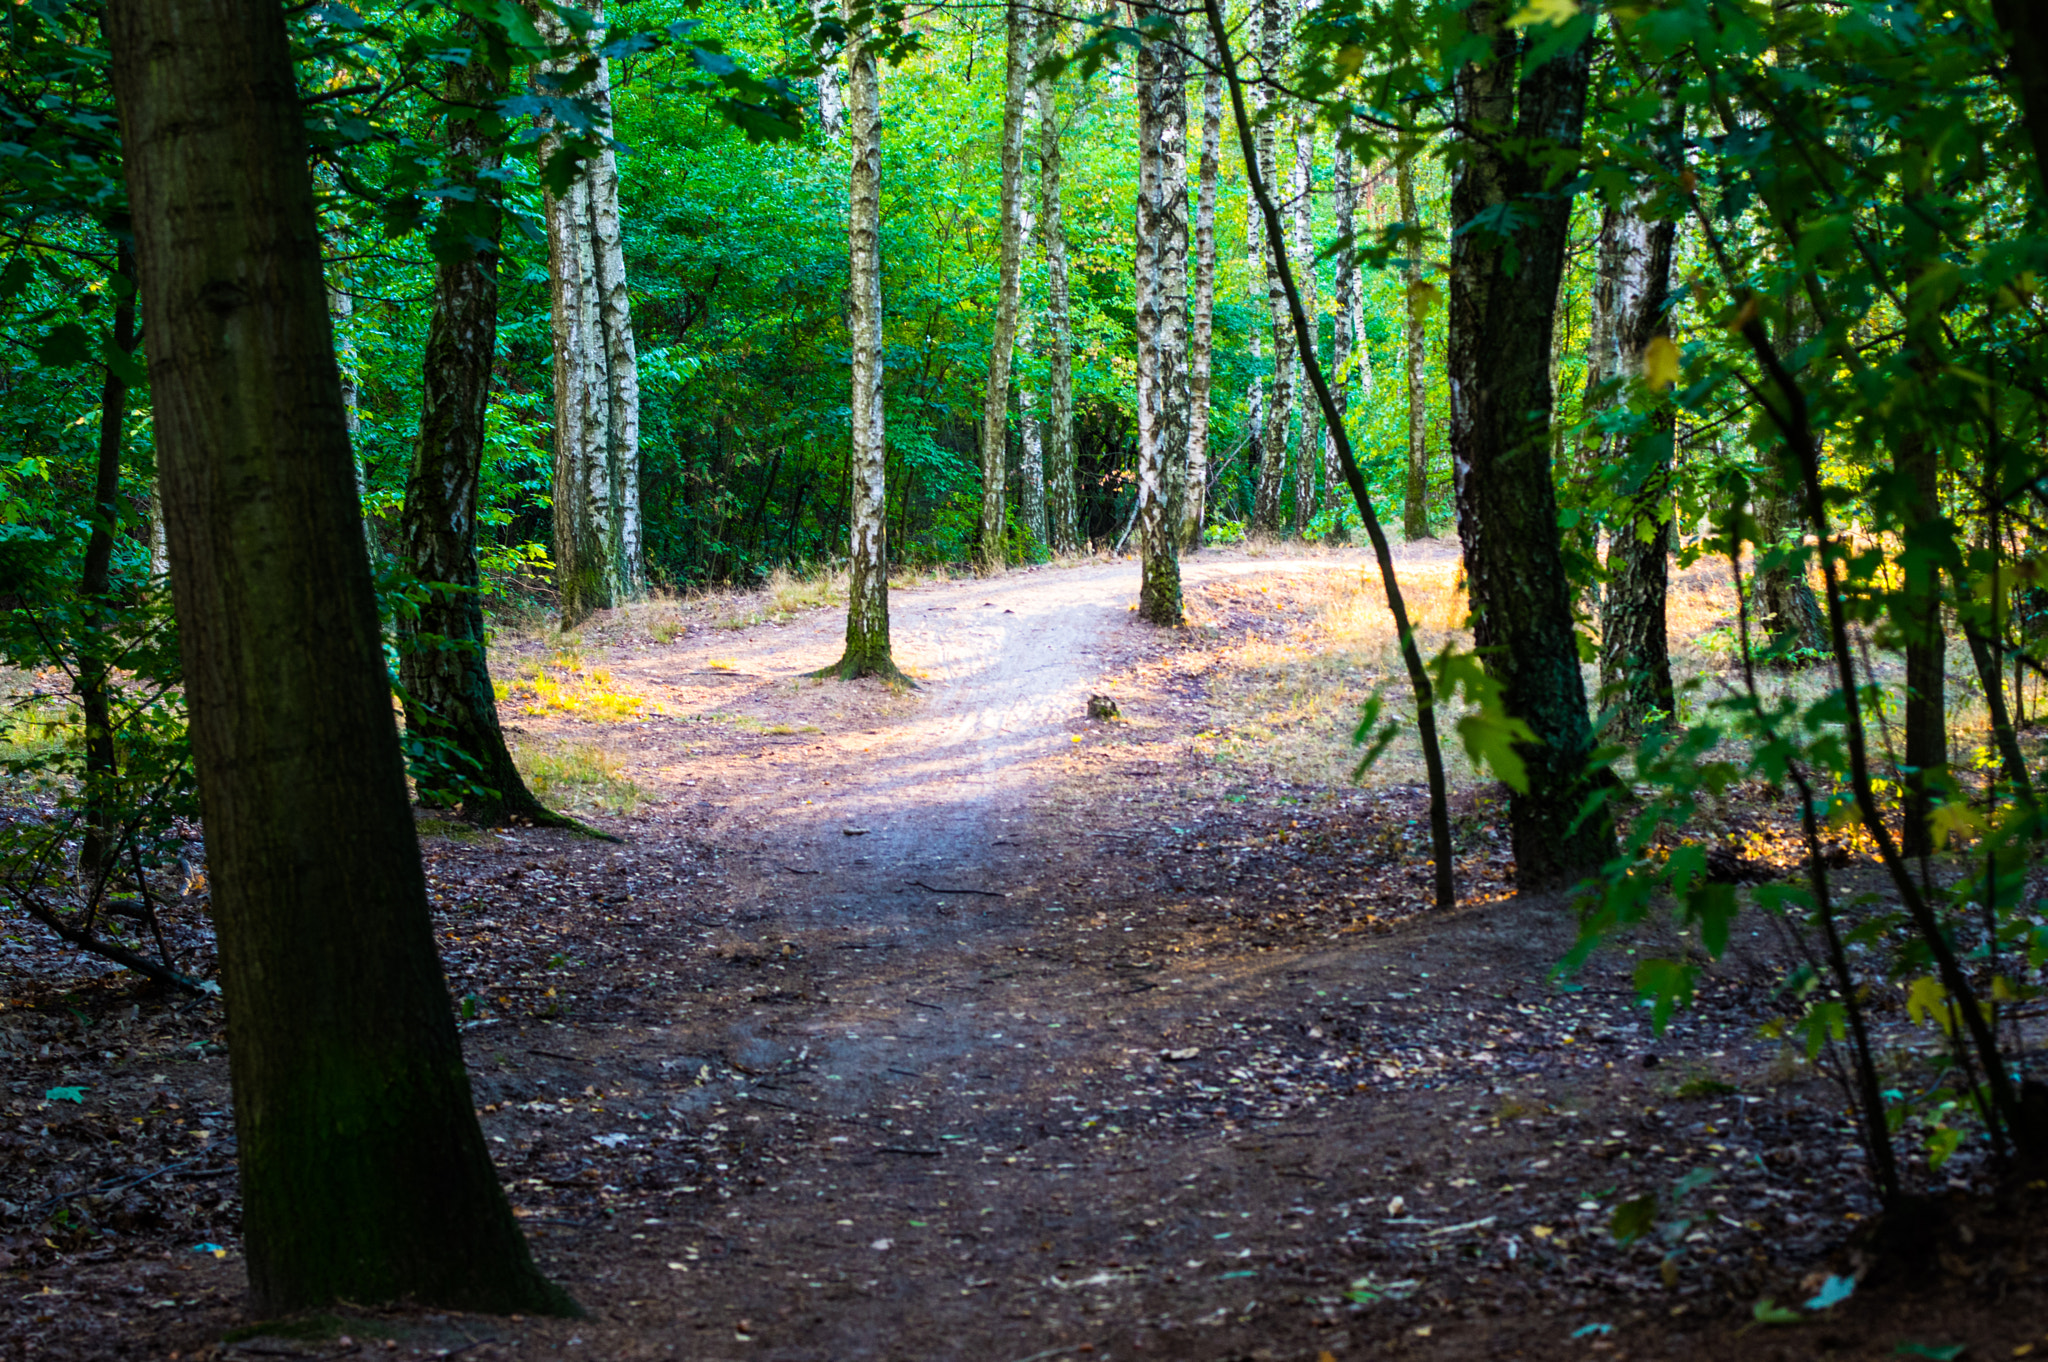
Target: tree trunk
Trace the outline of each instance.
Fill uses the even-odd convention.
[[[1931,820],[1934,804],[1931,774],[1938,781],[1948,764],[1945,681],[1946,649],[1939,571],[1934,562],[1946,543],[1939,501],[1939,448],[1930,432],[1913,429],[1890,440],[1906,503],[1900,529],[1909,551],[1902,555],[1905,600],[1899,613],[1905,664],[1903,787],[1901,853],[1909,857],[1927,856],[1935,850]],[[1925,367],[1917,356],[1915,367],[1925,370],[1941,361],[1924,328],[1916,328]]]
[[[1140,168],[1135,259],[1138,438],[1137,532],[1143,569],[1138,615],[1153,624],[1177,626],[1183,622],[1176,524],[1171,515],[1170,480],[1172,462],[1184,459],[1187,438],[1185,272],[1187,236],[1185,141],[1185,62],[1178,19],[1173,19],[1171,37],[1146,36],[1137,58]]]
[[[1213,324],[1216,265],[1215,214],[1218,184],[1221,125],[1222,78],[1205,25],[1200,51],[1205,54],[1207,67],[1203,78],[1201,143],[1199,157],[1195,233],[1196,267],[1189,356],[1189,411],[1186,478],[1178,536],[1182,545],[1191,552],[1201,547],[1206,508],[1213,353]]]
[[[876,674],[895,684],[911,684],[892,660],[889,619],[883,326],[880,243],[881,108],[879,71],[873,50],[858,36],[848,42],[850,126],[848,323],[851,355],[851,397],[849,590],[846,646],[841,660],[821,673],[849,679]]]
[[[1293,260],[1298,263],[1298,284],[1316,336],[1320,330],[1320,310],[1313,223],[1315,138],[1313,113],[1301,113],[1294,118],[1294,160],[1290,182]],[[1298,532],[1306,535],[1322,504],[1317,483],[1325,452],[1321,416],[1312,400],[1302,402],[1301,433],[1295,460],[1295,515]],[[1305,372],[1308,356],[1300,358]]]
[[[2009,48],[2008,69],[2016,86],[2025,125],[2036,152],[2036,177],[2048,177],[2048,15],[2035,0],[1991,0],[1994,18],[2007,37]]]
[[[1019,512],[1034,552],[1048,543],[1044,447],[1044,423],[1037,413],[1038,395],[1030,382],[1021,379],[1016,383],[1019,443]],[[1020,158],[1019,208],[1020,226],[1020,277],[1022,259],[1030,250],[1036,223],[1032,197],[1024,185],[1022,163]],[[1021,129],[1026,132],[1038,122],[1044,83],[1031,78],[1026,85]],[[1036,314],[1021,308],[1021,277],[1018,352],[1026,356],[1033,354],[1036,337]],[[1040,54],[1037,21],[1027,12],[1025,17],[1028,40],[1026,52],[1027,71],[1034,67]]]
[[[1396,186],[1402,222],[1418,233],[1404,250],[1409,262],[1403,268],[1405,302],[1404,371],[1407,406],[1407,455],[1402,534],[1409,541],[1430,538],[1428,486],[1426,355],[1426,309],[1421,291],[1419,217],[1413,179],[1413,147],[1402,150],[1396,163]]]
[[[1762,567],[1755,587],[1759,628],[1765,634],[1770,664],[1781,670],[1793,670],[1825,662],[1827,645],[1820,603],[1800,563]],[[1763,549],[1803,541],[1804,525],[1794,491],[1783,469],[1767,470],[1755,510]]]
[[[1342,419],[1348,421],[1354,385],[1367,400],[1371,397],[1372,373],[1370,353],[1364,339],[1362,323],[1362,283],[1353,236],[1359,229],[1355,166],[1340,138],[1334,145],[1332,175],[1337,234],[1344,244],[1337,260],[1336,305],[1331,371],[1335,379],[1334,396]],[[1343,478],[1334,432],[1327,432],[1324,443],[1324,481],[1333,506],[1341,508]]]
[[[80,878],[97,882],[111,869],[120,817],[117,807],[119,763],[113,723],[109,625],[102,617],[110,593],[112,553],[120,514],[119,498],[128,385],[110,364],[103,374],[92,523],[82,564],[80,587],[81,626],[76,646],[75,691],[79,699],[84,740],[83,831],[79,861]],[[126,246],[117,248],[114,287],[117,297],[111,343],[125,355],[135,349],[135,305],[133,292],[121,292],[134,278],[135,266]]]
[[[620,233],[616,155],[608,146],[589,159],[580,176],[561,196],[547,196],[555,366],[554,551],[562,628],[574,628],[594,610],[616,606],[638,595],[644,583],[640,527],[637,369]],[[609,129],[609,62],[598,56],[594,81],[582,93],[597,106],[601,126]],[[534,10],[538,28],[552,43],[569,41],[567,28],[546,9]],[[593,52],[604,43],[602,6],[594,0],[584,7],[600,24],[584,41]],[[575,67],[572,59],[546,65],[546,71],[559,74]],[[560,139],[551,137],[542,152],[544,166]]]
[[[501,1311],[573,1311],[574,1305],[536,1271],[482,1140],[438,958],[390,699],[324,288],[303,118],[281,7],[260,0],[114,0],[105,15],[134,228],[192,743],[206,829],[228,1028],[246,1252],[254,1309],[268,1315],[346,1301]]]
[[[1061,205],[1061,140],[1055,91],[1049,84],[1041,93],[1040,157],[1041,165],[1041,207],[1040,232],[1044,245],[1047,283],[1048,371],[1048,532],[1054,553],[1073,554],[1079,547],[1077,470],[1074,435],[1068,250]],[[1064,24],[1056,4],[1040,30],[1047,55],[1060,40]]]
[[[1249,379],[1246,392],[1247,465],[1253,486],[1252,520],[1255,524],[1259,488],[1265,486],[1266,476],[1264,335],[1261,327],[1254,325],[1246,330]],[[1248,193],[1246,201],[1245,239],[1247,244],[1246,288],[1249,293],[1266,275],[1265,230],[1256,200]],[[1239,513],[1243,513],[1240,493]]]
[[[1665,406],[1638,450],[1626,451],[1610,436],[1598,445],[1599,463],[1623,468],[1634,484],[1623,483],[1624,512],[1610,539],[1607,562],[1608,581],[1601,608],[1601,688],[1617,736],[1639,736],[1653,711],[1671,715],[1675,705],[1666,626],[1671,519],[1670,485],[1673,412]],[[1642,372],[1643,355],[1653,339],[1669,334],[1664,320],[1676,226],[1674,220],[1647,221],[1640,198],[1605,210],[1596,249],[1598,263],[1593,333],[1599,343],[1588,357],[1589,412],[1600,384]]]
[[[1263,442],[1251,527],[1264,533],[1277,533],[1283,526],[1285,516],[1282,495],[1287,463],[1288,439],[1294,405],[1294,375],[1297,351],[1275,256],[1285,243],[1266,241],[1265,272],[1274,357],[1272,391],[1266,405]],[[1282,0],[1254,0],[1254,11],[1259,23],[1260,79],[1254,100],[1260,112],[1256,144],[1260,174],[1271,185],[1277,165],[1276,132],[1263,113],[1275,94],[1272,84],[1278,79],[1283,49]]]
[[[840,57],[839,44],[824,40],[815,34],[825,17],[827,0],[811,0],[810,10],[814,35],[813,39],[821,65],[817,78],[819,128],[822,136],[828,141],[837,142],[844,134],[844,101],[838,65]],[[835,12],[841,7],[833,5]]]
[[[557,826],[571,823],[546,809],[527,789],[504,740],[488,667],[477,557],[477,501],[497,336],[499,242],[502,225],[494,176],[502,157],[473,120],[448,116],[448,167],[452,179],[474,192],[487,220],[479,235],[488,245],[437,265],[435,296],[425,347],[420,428],[400,522],[399,551],[406,566],[427,592],[415,615],[398,618],[399,668],[407,730],[417,740],[444,745],[452,762],[462,768],[451,790],[419,786],[423,803],[460,803],[472,819],[493,826],[519,817]],[[489,107],[503,92],[480,54],[450,77],[447,99],[453,108]]]
[[[1453,400],[1451,438],[1460,528],[1479,649],[1510,714],[1528,723],[1536,740],[1516,748],[1526,767],[1527,787],[1510,795],[1510,818],[1518,886],[1525,891],[1559,888],[1598,868],[1612,847],[1611,826],[1603,816],[1579,817],[1593,781],[1587,766],[1593,743],[1557,524],[1549,433],[1553,397],[1549,362],[1557,294],[1568,240],[1571,202],[1551,181],[1553,154],[1580,145],[1588,82],[1587,49],[1557,54],[1518,79],[1524,41],[1506,24],[1506,0],[1478,0],[1464,14],[1485,55],[1459,72],[1455,106],[1465,142],[1454,176],[1449,371]],[[1511,238],[1472,225],[1482,214],[1512,204],[1519,222]]]
[[[1019,311],[1021,253],[1023,243],[1022,146],[1028,76],[1032,61],[1031,27],[1025,0],[1007,0],[1004,105],[1001,151],[999,292],[991,340],[981,428],[982,489],[978,552],[979,566],[984,573],[999,571],[1005,560],[1006,502],[1006,466],[1010,372]]]

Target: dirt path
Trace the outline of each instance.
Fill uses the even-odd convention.
[[[1203,639],[1135,623],[1136,565],[1118,562],[896,592],[896,655],[921,683],[915,694],[798,679],[836,658],[842,618],[830,609],[729,630],[707,616],[676,630],[629,618],[585,638],[583,666],[662,711],[633,724],[518,715],[535,749],[601,741],[647,795],[613,847],[545,830],[479,833],[430,823],[423,845],[484,1127],[540,1260],[592,1313],[572,1322],[359,1312],[219,1347],[245,1317],[233,1194],[172,1176],[120,1194],[135,1228],[51,1255],[21,1239],[17,1319],[0,1329],[0,1353],[29,1358],[359,1356],[361,1339],[391,1339],[390,1356],[1037,1362],[1138,1359],[1813,1357],[1810,1332],[1741,1333],[1760,1294],[1791,1298],[1815,1269],[1844,1270],[1843,1218],[1869,1215],[1845,1127],[1826,1086],[1784,1074],[1754,1033],[1778,974],[1758,953],[1707,979],[1700,1008],[1653,1037],[1617,953],[1564,986],[1546,977],[1573,930],[1554,908],[1489,898],[1503,859],[1494,818],[1472,790],[1460,797],[1461,872],[1476,904],[1446,918],[1428,912],[1415,790],[1309,788],[1206,757],[1194,739],[1214,714]],[[217,1014],[179,1012],[126,1041],[28,1031],[43,1056],[13,1091],[90,1081],[90,1104],[41,1103],[42,1153],[97,1178],[112,1136],[137,1141],[135,1165],[184,1159],[228,1116]],[[1203,553],[1185,571],[1206,634],[1264,627],[1331,572],[1358,573],[1363,554],[1269,558]],[[1961,1317],[1941,1300],[1830,1323],[1832,1356],[1878,1355],[1911,1329],[2008,1350],[2027,1338],[2026,1312]],[[1679,1233],[1618,1247],[1606,1231],[1616,1205],[1652,1193]],[[1126,723],[1087,720],[1086,696],[1106,688],[1126,704]],[[1418,574],[1450,570],[1446,544],[1407,556]]]

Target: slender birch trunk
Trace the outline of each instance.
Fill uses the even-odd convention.
[[[572,628],[596,609],[612,607],[640,593],[644,582],[639,496],[637,367],[620,235],[616,154],[607,147],[592,157],[577,180],[560,196],[549,195],[547,206],[555,360],[554,548],[562,627]],[[610,126],[609,62],[598,56],[595,78],[583,93],[596,105],[601,128]],[[567,28],[548,11],[535,10],[537,25],[550,42],[568,42]],[[592,51],[603,45],[603,8],[594,2],[587,7],[600,26],[584,40]],[[555,75],[573,68],[576,62],[568,58],[544,67]],[[543,149],[543,163],[553,155],[560,139],[552,136]]]
[[[849,467],[851,489],[848,617],[843,658],[821,672],[849,680],[876,674],[893,683],[911,684],[894,663],[891,649],[888,592],[887,510],[882,301],[880,241],[881,114],[879,69],[872,49],[858,37],[848,42],[850,124],[848,325],[851,355],[851,444]]]
[[[1252,326],[1247,333],[1250,378],[1246,393],[1247,467],[1251,470],[1254,492],[1252,523],[1257,524],[1257,489],[1265,485],[1267,464],[1265,431],[1266,387],[1264,360],[1264,333],[1262,327]],[[1246,195],[1245,237],[1247,245],[1245,288],[1247,295],[1254,294],[1266,275],[1265,231],[1256,198],[1248,191]]]
[[[833,0],[811,0],[810,10],[813,29],[813,40],[822,66],[817,76],[818,112],[820,134],[828,141],[837,142],[845,133],[844,98],[838,61],[841,55],[838,44],[824,40],[816,31],[824,20],[827,6]]]
[[[1337,258],[1336,311],[1333,339],[1332,370],[1338,382],[1334,393],[1341,419],[1348,421],[1353,387],[1368,401],[1371,395],[1372,373],[1370,354],[1364,342],[1362,323],[1362,285],[1353,235],[1360,227],[1357,210],[1358,185],[1351,155],[1339,138],[1333,151],[1332,175],[1337,233],[1346,244]],[[1341,507],[1342,473],[1334,430],[1324,437],[1324,478],[1333,504]]]
[[[1171,38],[1145,37],[1137,55],[1140,163],[1135,260],[1139,460],[1136,516],[1142,575],[1138,614],[1150,623],[1173,626],[1183,623],[1175,524],[1170,520],[1170,468],[1177,439],[1185,447],[1185,303],[1186,201],[1184,63],[1175,19]]]
[[[982,492],[978,552],[979,568],[986,573],[998,571],[1004,564],[1006,519],[1006,463],[1010,374],[1019,307],[1023,209],[1022,192],[1022,148],[1026,90],[1031,59],[1030,25],[1024,0],[1008,0],[1006,7],[1005,91],[1001,149],[1000,232],[1000,266],[999,287],[986,382],[981,433]]]
[[[500,212],[495,176],[502,156],[472,120],[450,115],[446,134],[451,177],[476,193],[489,214],[479,249],[437,265],[434,304],[425,346],[420,426],[400,520],[397,552],[427,594],[414,615],[401,615],[397,623],[404,714],[409,737],[447,745],[463,778],[441,789],[423,775],[418,788],[423,803],[459,803],[472,819],[491,826],[519,818],[557,826],[574,824],[548,810],[529,792],[506,746],[486,659],[486,631],[478,593],[477,502],[498,329]],[[487,63],[479,56],[452,74],[446,96],[453,107],[489,107],[503,94]]]
[[[1038,412],[1039,395],[1031,382],[1021,376],[1016,383],[1019,432],[1019,512],[1030,540],[1030,550],[1035,553],[1048,542],[1044,448],[1044,423]],[[1020,220],[1020,275],[1023,259],[1031,249],[1036,224],[1033,199],[1023,185],[1023,167],[1020,162],[1019,216]],[[1020,279],[1020,317],[1017,353],[1025,357],[1033,355],[1037,337],[1036,310],[1022,308]],[[1038,124],[1043,83],[1034,79],[1027,81],[1022,126],[1026,131]],[[1026,25],[1031,37],[1027,47],[1027,71],[1039,57],[1038,24],[1027,12]]]
[[[1294,377],[1297,349],[1287,310],[1288,305],[1275,256],[1285,247],[1284,241],[1266,241],[1265,276],[1273,346],[1272,391],[1265,415],[1264,439],[1253,513],[1253,529],[1276,534],[1284,525],[1282,495],[1287,464],[1289,430],[1294,414]],[[1259,111],[1256,150],[1261,175],[1270,185],[1277,165],[1276,132],[1265,114],[1275,94],[1270,83],[1277,79],[1283,52],[1282,0],[1257,0],[1261,79],[1254,98]]]
[[[1073,427],[1072,362],[1068,251],[1061,204],[1062,152],[1056,93],[1049,84],[1041,93],[1040,159],[1041,175],[1041,232],[1046,266],[1048,349],[1047,510],[1049,541],[1054,553],[1071,554],[1079,548],[1077,471]],[[1040,33],[1047,53],[1060,42],[1066,24],[1055,4]]]
[[[1205,56],[1195,232],[1196,265],[1189,359],[1189,410],[1186,481],[1179,532],[1180,543],[1191,552],[1201,546],[1206,507],[1213,350],[1213,323],[1216,265],[1215,219],[1220,147],[1222,76],[1205,25],[1200,50]]]
[[[1290,182],[1293,259],[1299,262],[1298,281],[1312,326],[1311,344],[1320,332],[1320,309],[1313,227],[1315,141],[1313,114],[1303,113],[1294,118],[1294,162]],[[1324,434],[1320,414],[1312,402],[1302,403],[1301,430],[1295,465],[1296,524],[1299,532],[1305,535],[1321,506],[1317,480],[1324,455]],[[1302,355],[1304,373],[1308,356]]]
[[[1653,711],[1672,713],[1675,699],[1665,624],[1671,527],[1670,489],[1672,417],[1666,410],[1647,440],[1661,442],[1663,451],[1626,451],[1612,436],[1600,442],[1598,459],[1610,468],[1618,461],[1631,470],[1649,454],[1644,474],[1628,486],[1623,518],[1614,528],[1607,556],[1608,581],[1601,608],[1601,687],[1618,734],[1638,735]],[[1644,351],[1655,337],[1667,334],[1665,319],[1676,222],[1645,220],[1640,199],[1605,210],[1598,241],[1594,336],[1598,350],[1589,356],[1589,393],[1606,380],[1640,372]]]
[[[1409,541],[1431,538],[1428,514],[1428,420],[1426,374],[1426,311],[1422,294],[1419,262],[1421,247],[1418,234],[1405,249],[1409,261],[1403,268],[1405,302],[1404,369],[1407,409],[1407,461],[1403,516],[1403,535]],[[1402,221],[1412,231],[1419,232],[1419,217],[1413,179],[1413,148],[1402,150],[1396,163],[1396,187]]]

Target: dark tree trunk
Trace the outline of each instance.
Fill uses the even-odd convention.
[[[1991,0],[1996,21],[2007,37],[2009,48],[2009,70],[2017,86],[2027,132],[2034,145],[2037,159],[2037,176],[2048,177],[2048,11],[2035,0]]]
[[[455,178],[477,192],[486,219],[477,234],[489,245],[440,262],[424,357],[421,425],[400,523],[399,546],[404,563],[428,592],[415,617],[399,619],[400,671],[407,728],[413,734],[447,743],[466,780],[459,801],[470,818],[494,826],[518,817],[551,824],[567,823],[531,796],[506,747],[488,669],[477,557],[477,499],[497,330],[499,240],[502,224],[494,181],[487,178],[501,158],[474,121],[451,114],[448,127],[449,165]],[[455,107],[488,107],[501,93],[480,52],[450,80],[447,99]],[[440,803],[439,792],[422,788],[423,801]]]
[[[110,640],[103,615],[110,587],[112,554],[119,514],[118,502],[128,388],[124,379],[109,365],[103,379],[92,524],[83,561],[80,586],[81,630],[77,648],[77,690],[85,739],[84,826],[79,866],[82,877],[101,880],[109,868],[119,816],[117,810],[118,754],[112,725]],[[133,291],[121,293],[133,279],[134,265],[126,247],[117,250],[113,344],[126,355],[135,349],[135,308]]]
[[[1589,60],[1584,44],[1520,75],[1524,41],[1508,25],[1502,0],[1482,0],[1466,9],[1467,23],[1489,52],[1458,76],[1458,117],[1469,131],[1454,178],[1448,369],[1452,397],[1451,444],[1459,522],[1479,646],[1489,673],[1502,683],[1507,710],[1530,725],[1537,740],[1518,749],[1527,769],[1527,789],[1511,794],[1510,817],[1519,888],[1537,890],[1561,887],[1597,868],[1613,846],[1610,823],[1600,815],[1578,820],[1592,781],[1586,765],[1593,743],[1557,524],[1549,432],[1553,398],[1550,365],[1554,313],[1568,235],[1572,199],[1557,188],[1572,175],[1584,120]],[[1518,222],[1511,239],[1471,225],[1482,213],[1512,203]]]
[[[1824,662],[1827,648],[1821,606],[1800,562],[1795,563],[1760,568],[1755,586],[1759,626],[1765,634],[1770,664],[1781,670],[1792,670]],[[1782,469],[1768,475],[1756,512],[1763,549],[1802,537],[1803,523]]]
[[[1893,441],[1894,463],[1906,501],[1902,527],[1908,550],[1902,555],[1905,596],[1900,624],[1904,640],[1905,677],[1901,854],[1911,857],[1930,855],[1934,849],[1931,820],[1933,805],[1932,789],[1949,760],[1946,723],[1946,637],[1943,629],[1939,571],[1934,563],[1946,539],[1940,524],[1938,447],[1925,432],[1911,432]]]
[[[324,289],[315,206],[283,9],[267,0],[112,0],[105,15],[135,232],[162,485],[193,748],[205,819],[229,1038],[250,1288],[258,1312],[397,1300],[486,1311],[568,1311],[575,1306],[535,1269],[477,1124],[435,942],[390,699]]]

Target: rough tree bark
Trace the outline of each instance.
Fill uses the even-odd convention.
[[[850,127],[848,323],[851,355],[851,398],[849,591],[846,645],[841,660],[821,673],[849,679],[878,674],[894,684],[911,685],[892,659],[889,621],[883,331],[880,242],[881,113],[879,69],[873,50],[857,35],[848,42]]]
[[[1285,510],[1282,499],[1287,462],[1289,429],[1294,409],[1294,379],[1297,351],[1275,255],[1284,248],[1284,242],[1265,241],[1265,277],[1274,356],[1272,388],[1266,406],[1260,465],[1253,507],[1252,528],[1267,533],[1276,533],[1284,526]],[[1268,184],[1273,183],[1277,162],[1276,134],[1267,109],[1276,94],[1271,83],[1278,79],[1283,53],[1282,0],[1255,0],[1254,13],[1259,25],[1260,81],[1255,88],[1255,105],[1258,111],[1256,146],[1259,171]],[[1262,222],[1257,224],[1261,233],[1267,230]]]
[[[1047,457],[1048,461],[1048,532],[1054,553],[1073,553],[1079,548],[1077,472],[1073,427],[1072,344],[1070,310],[1068,250],[1061,205],[1061,138],[1055,89],[1050,84],[1042,91],[1040,139],[1041,195],[1040,233],[1043,243],[1047,277],[1048,393]],[[1047,54],[1061,41],[1065,23],[1055,3],[1040,30]]]
[[[283,9],[265,0],[114,0],[105,13],[133,221],[190,728],[207,836],[228,1028],[250,1288],[258,1312],[397,1300],[486,1311],[569,1311],[575,1306],[535,1269],[477,1124],[434,937],[390,699],[322,278],[318,224]]]
[[[74,687],[79,700],[84,741],[83,830],[79,860],[80,877],[98,881],[111,869],[119,817],[116,810],[119,759],[112,717],[112,665],[108,658],[113,641],[101,616],[109,601],[112,555],[120,516],[119,493],[128,393],[128,384],[110,364],[103,375],[95,475],[93,519],[82,564],[79,601],[81,614]],[[117,296],[111,342],[125,355],[135,350],[135,293],[127,291],[136,271],[128,247],[117,247],[114,287]]]
[[[1410,541],[1431,538],[1428,513],[1428,423],[1426,375],[1426,310],[1419,265],[1421,250],[1419,238],[1404,249],[1408,259],[1402,272],[1405,293],[1403,359],[1407,412],[1407,453],[1403,516],[1403,536]],[[1413,177],[1414,148],[1404,148],[1396,162],[1396,189],[1402,222],[1414,230],[1420,226]]]
[[[400,521],[398,553],[427,593],[415,616],[398,619],[400,673],[407,730],[445,742],[469,766],[463,811],[478,822],[495,825],[519,818],[560,826],[574,823],[546,809],[528,790],[505,744],[488,667],[477,557],[477,498],[497,337],[499,241],[502,223],[494,174],[502,157],[474,119],[451,113],[446,124],[450,178],[474,192],[488,219],[478,235],[486,244],[437,265],[434,305],[425,345],[420,427]],[[445,97],[454,108],[487,109],[503,94],[480,50],[450,77]]]
[[[641,549],[637,367],[621,243],[616,155],[608,146],[594,155],[565,193],[547,200],[555,380],[554,556],[562,628],[572,628],[595,610],[615,606],[638,595],[645,583]],[[595,79],[579,93],[596,105],[601,125],[609,126],[609,62],[598,56]],[[568,28],[548,10],[534,9],[536,24],[550,42],[569,42]],[[592,52],[604,44],[602,4],[594,0],[584,6],[600,25],[583,39]],[[550,75],[574,69],[578,58],[546,63]],[[557,151],[559,138],[543,144],[543,164]]]
[[[1006,502],[1006,465],[1010,372],[1019,308],[1023,208],[1022,187],[1022,148],[1027,80],[1032,60],[1030,27],[1025,0],[1007,0],[1004,110],[1000,154],[1000,271],[996,312],[992,330],[981,429],[982,486],[977,554],[979,568],[986,573],[1000,570],[1005,558]]]
[[[1628,487],[1621,520],[1613,529],[1607,556],[1607,587],[1601,603],[1601,688],[1617,736],[1639,735],[1652,712],[1673,713],[1675,703],[1666,626],[1670,540],[1670,444],[1674,428],[1673,414],[1665,408],[1646,440],[1662,447],[1639,480]],[[1642,372],[1644,354],[1653,339],[1669,334],[1665,319],[1676,222],[1646,220],[1640,196],[1604,210],[1598,242],[1594,334],[1602,343],[1589,355],[1588,396],[1602,383]],[[1607,465],[1635,466],[1649,450],[1628,454],[1611,435],[1600,443],[1599,459]]]
[[[1189,411],[1186,478],[1178,536],[1183,546],[1192,552],[1201,546],[1206,510],[1211,391],[1213,376],[1213,324],[1216,265],[1215,216],[1218,182],[1221,126],[1222,78],[1205,25],[1200,46],[1205,65],[1202,98],[1202,127],[1197,180],[1195,297],[1192,305],[1189,362]]]
[[[1301,112],[1293,120],[1294,157],[1290,181],[1291,245],[1304,305],[1317,335],[1320,330],[1320,305],[1313,228],[1315,137],[1313,112]],[[1319,475],[1325,455],[1321,415],[1313,401],[1302,402],[1301,431],[1295,462],[1295,518],[1298,531],[1306,535],[1322,504],[1319,488]],[[1305,373],[1308,358],[1305,352],[1300,358]]]
[[[1551,467],[1551,344],[1558,286],[1568,239],[1571,196],[1558,190],[1576,168],[1588,86],[1588,54],[1583,44],[1521,74],[1525,39],[1507,24],[1508,0],[1477,0],[1464,14],[1485,55],[1458,74],[1454,96],[1465,145],[1453,176],[1449,370],[1452,397],[1451,444],[1462,542],[1479,648],[1511,714],[1529,724],[1537,741],[1519,746],[1528,786],[1510,795],[1510,823],[1520,889],[1560,888],[1599,866],[1612,847],[1611,825],[1602,815],[1579,818],[1592,781],[1587,764],[1593,742],[1560,543]],[[1518,221],[1512,237],[1470,226],[1483,212],[1514,204]]]
[[[1140,170],[1135,259],[1137,356],[1138,480],[1136,517],[1142,569],[1138,615],[1151,623],[1176,627],[1183,622],[1176,525],[1171,515],[1171,463],[1185,460],[1187,413],[1185,274],[1187,241],[1185,140],[1185,64],[1179,20],[1168,17],[1169,35],[1146,34],[1137,56]]]
[[[1256,520],[1257,488],[1264,484],[1267,464],[1265,434],[1266,397],[1263,329],[1256,325],[1248,328],[1245,342],[1249,358],[1246,397],[1247,466],[1252,471],[1254,524]],[[1245,235],[1247,250],[1245,278],[1248,293],[1264,278],[1266,269],[1265,232],[1257,202],[1248,193],[1246,204]]]

